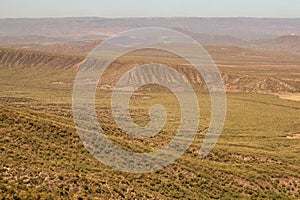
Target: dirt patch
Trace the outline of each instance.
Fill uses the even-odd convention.
[[[290,136],[287,136],[288,139],[300,139],[300,133],[295,134]]]
[[[289,93],[285,94],[277,94],[277,96],[281,99],[283,99],[295,101],[300,101],[300,93]]]
[[[52,82],[52,84],[57,85],[67,85],[69,83],[58,81],[60,82]]]

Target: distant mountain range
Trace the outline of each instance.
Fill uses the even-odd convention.
[[[300,36],[292,35],[288,35],[284,36],[281,36],[277,38],[269,40],[263,40],[251,41],[246,47],[250,48],[261,49],[270,50],[281,51],[285,51],[293,53],[300,54]]]
[[[112,35],[132,28],[152,26],[163,27],[167,27],[183,33],[191,37],[203,45],[223,45],[236,46],[245,48],[269,50],[291,52],[289,53],[300,54],[300,19],[271,19],[249,18],[125,18],[119,19],[97,18],[44,18],[40,19],[0,19],[0,47],[28,49],[57,52],[85,53],[89,52],[102,40]]]
[[[87,17],[83,18],[44,18],[38,19],[34,18],[0,19],[0,36],[12,36],[35,35],[42,35],[50,37],[64,37],[94,35],[108,36],[128,29],[142,27],[165,27],[170,28],[177,27],[191,32],[212,35],[229,35],[243,40],[266,39],[274,38],[284,35],[300,35],[300,18],[296,19],[254,18],[169,18],[110,18]]]
[[[74,53],[85,54],[89,52],[101,42],[101,40],[73,40],[64,38],[60,38],[40,36],[16,36],[14,37],[0,37],[0,47],[10,48],[17,49],[29,49],[43,51],[57,52]],[[281,51],[287,52],[295,54],[300,54],[300,36],[289,35],[285,36],[281,36],[277,38],[273,39],[252,40],[250,41],[243,40],[230,36],[218,35],[198,34],[190,32],[175,28],[175,29],[188,35],[194,39],[198,42],[203,45],[211,45],[234,46],[252,49],[264,50]]]
[[[283,51],[298,54],[300,54],[300,36],[294,35],[295,34],[289,35],[280,36],[278,37],[269,39],[251,40],[245,40],[233,37],[234,36],[226,35],[217,35],[201,34],[195,33],[179,28],[174,28],[174,30],[181,32],[191,37],[201,44],[204,45],[228,45],[254,49],[266,50]]]

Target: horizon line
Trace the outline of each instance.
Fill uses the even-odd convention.
[[[214,17],[210,16],[211,17],[205,16],[161,16],[163,17],[158,16],[152,17],[154,16],[137,16],[117,17],[113,17],[93,16],[57,16],[53,17],[49,16],[50,17],[0,17],[0,19],[57,19],[76,18],[89,18],[116,19],[142,19],[161,18],[197,18],[216,19],[232,19],[236,18],[255,19],[300,19],[300,17],[264,17],[260,16],[256,17],[252,16],[218,16]]]

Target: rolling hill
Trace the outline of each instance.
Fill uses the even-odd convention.
[[[10,199],[146,199],[180,199],[184,198],[195,199],[299,199],[300,195],[299,131],[300,127],[299,102],[280,99],[274,96],[256,93],[283,92],[292,92],[299,77],[299,56],[285,53],[252,50],[229,46],[207,46],[206,48],[222,71],[225,84],[228,90],[227,99],[228,103],[227,120],[221,137],[212,152],[203,159],[199,159],[198,153],[210,121],[210,96],[204,92],[199,94],[199,102],[201,109],[200,123],[196,138],[184,155],[166,168],[145,174],[132,174],[118,171],[105,165],[94,158],[83,145],[75,128],[72,111],[72,88],[78,66],[84,59],[83,55],[66,54],[28,50],[0,49],[0,197]],[[149,106],[160,103],[168,110],[168,120],[163,130],[156,136],[150,140],[130,137],[114,124],[114,119],[111,119],[109,91],[100,91],[100,102],[95,102],[100,123],[106,134],[116,145],[129,151],[138,152],[147,152],[162,147],[169,142],[178,124],[178,102],[171,93],[158,91],[154,89],[147,91],[140,90],[132,98],[131,115],[139,123],[146,123],[149,119],[148,110],[140,106],[141,104]],[[140,61],[139,52],[121,59],[111,67],[112,74],[108,73],[107,81],[121,74],[120,64],[126,67]],[[181,68],[183,73],[193,82],[199,81],[188,68]],[[158,53],[160,61],[166,62],[165,54]],[[156,51],[149,55],[157,55]]]

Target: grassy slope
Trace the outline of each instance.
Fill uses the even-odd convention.
[[[18,67],[8,68],[3,65],[0,69],[0,85],[1,89],[0,98],[0,152],[0,196],[11,198],[25,198],[34,199],[40,197],[48,199],[67,198],[99,198],[156,199],[187,198],[193,199],[220,198],[226,199],[230,198],[257,199],[255,198],[296,199],[300,198],[300,162],[299,158],[300,148],[300,140],[285,138],[300,131],[300,102],[281,100],[273,96],[254,94],[228,94],[228,108],[227,119],[224,131],[214,150],[203,160],[198,160],[197,153],[209,121],[209,96],[204,93],[200,95],[202,113],[201,117],[202,121],[197,138],[186,154],[173,164],[164,169],[148,174],[130,174],[116,171],[105,166],[92,157],[82,145],[73,124],[71,106],[72,84],[75,74],[75,70],[63,70],[37,67],[28,69],[22,69]],[[104,122],[103,126],[107,126],[107,134],[120,146],[138,151],[142,148],[151,149],[153,147],[140,141],[131,141],[126,138],[113,126]],[[171,94],[162,93],[157,100],[168,105],[177,105]],[[169,137],[168,135],[163,135],[154,142],[154,148]],[[102,110],[106,108],[108,104],[102,104],[98,106],[100,116]],[[135,107],[133,102],[133,113],[140,114],[139,107]],[[140,121],[147,120],[147,115],[139,115]],[[175,111],[171,117],[175,118],[179,114]],[[150,99],[147,103],[151,104],[155,101]]]

